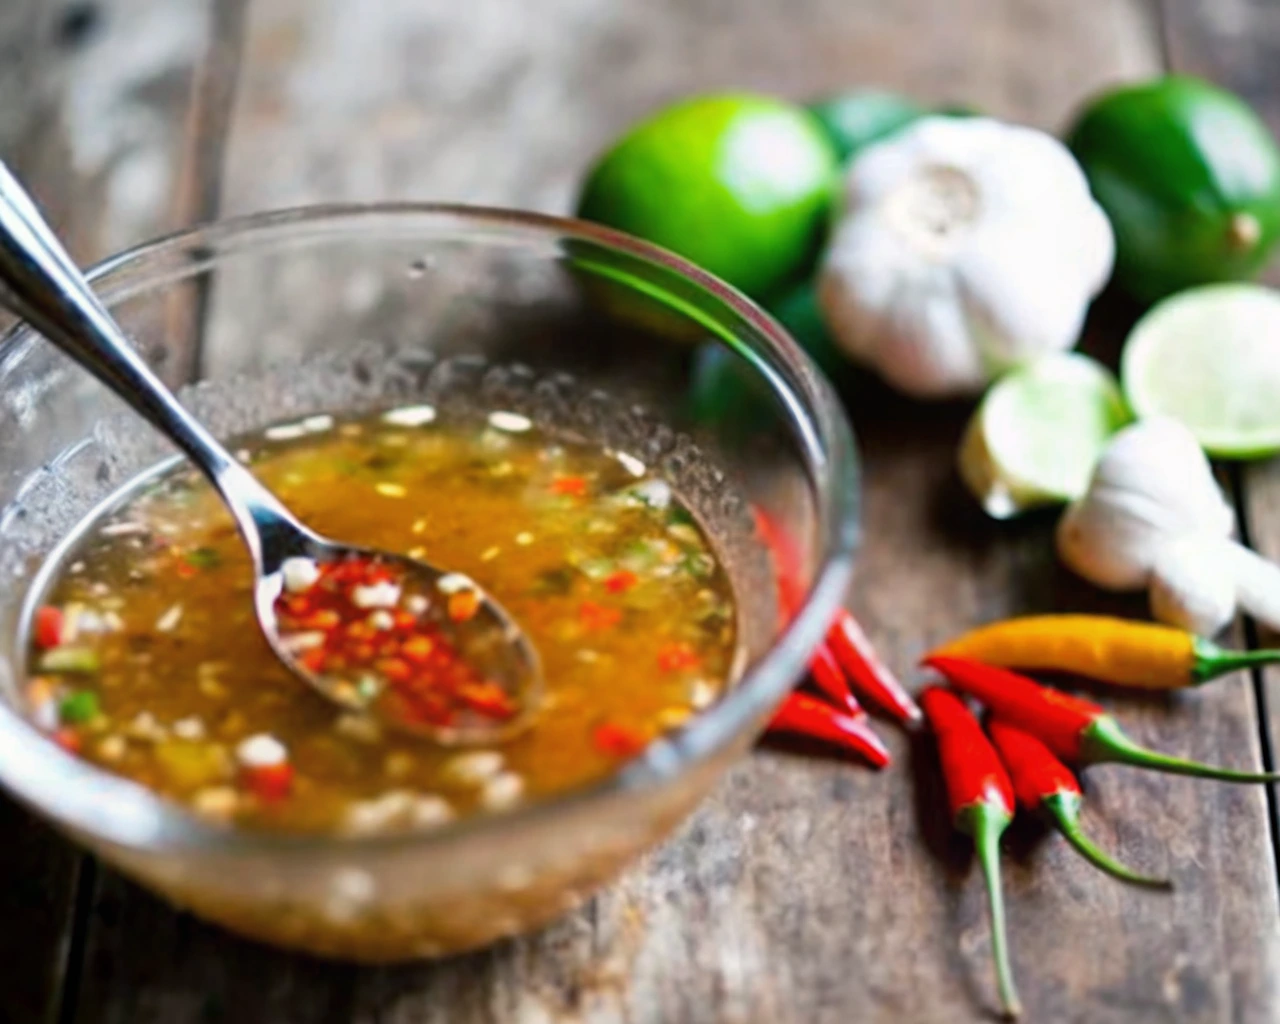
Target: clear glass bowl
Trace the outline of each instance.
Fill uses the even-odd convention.
[[[178,904],[248,936],[325,955],[379,962],[452,953],[538,926],[576,903],[673,828],[756,737],[772,708],[795,681],[846,591],[856,531],[856,467],[843,410],[812,365],[778,325],[727,286],[668,253],[596,226],[521,213],[439,206],[316,207],[231,220],[161,239],[109,260],[92,272],[96,287],[149,361],[171,379],[201,378],[183,397],[220,434],[250,429],[299,413],[381,406],[422,397],[438,403],[462,398],[518,410],[636,452],[674,478],[715,538],[740,598],[743,669],[724,699],[603,783],[509,813],[467,820],[439,831],[373,838],[292,837],[216,827],[137,785],[68,756],[29,726],[21,714],[22,665],[15,628],[24,591],[42,558],[89,509],[171,451],[102,387],[19,323],[0,342],[0,573],[0,780],[17,798],[120,870]],[[750,427],[692,423],[686,411],[695,342],[716,338],[750,396]],[[750,526],[752,505],[764,507],[794,538],[805,560],[807,600],[792,621],[780,627],[771,577]]]

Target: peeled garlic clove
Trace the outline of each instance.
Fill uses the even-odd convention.
[[[1235,583],[1237,599],[1241,609],[1258,621],[1275,630],[1280,630],[1280,567],[1251,550],[1233,542],[1225,546],[1225,556]]]
[[[1224,549],[1230,542],[1190,535],[1167,543],[1155,556],[1149,590],[1151,612],[1155,619],[1201,636],[1212,637],[1222,630],[1235,616],[1237,599],[1236,582]]]

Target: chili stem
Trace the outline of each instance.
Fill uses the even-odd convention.
[[[1111,715],[1101,715],[1083,729],[1081,733],[1080,757],[1086,763],[1121,763],[1168,773],[1223,781],[1247,783],[1280,781],[1280,773],[1238,771],[1209,765],[1160,753],[1141,746],[1128,737]]]
[[[1061,792],[1044,798],[1041,805],[1050,815],[1063,835],[1084,858],[1101,870],[1120,880],[1145,887],[1165,889],[1173,888],[1169,880],[1140,874],[1109,855],[1094,844],[1083,831],[1079,819],[1080,797],[1073,793]]]
[[[1010,820],[1009,815],[999,808],[988,803],[978,802],[965,809],[965,815],[968,819],[964,826],[973,838],[976,854],[983,872],[987,891],[991,922],[992,948],[999,996],[1005,1018],[1015,1019],[1021,1015],[1022,1007],[1014,984],[1007,943],[1005,914],[999,858],[999,841]]]
[[[1193,666],[1191,672],[1193,685],[1203,683],[1245,668],[1274,664],[1280,661],[1280,650],[1231,651],[1202,638],[1196,638],[1193,644]]]

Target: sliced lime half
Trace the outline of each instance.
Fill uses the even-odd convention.
[[[1217,284],[1190,289],[1159,302],[1136,324],[1125,343],[1122,359],[1122,381],[1128,400],[1139,417],[1166,415],[1182,420],[1209,454],[1225,458],[1246,459],[1264,457],[1280,451],[1280,291],[1253,284]]]
[[[1085,493],[1095,463],[1107,440],[1130,420],[1130,414],[1113,374],[1095,360],[1077,353],[1055,353],[1004,375],[987,393],[967,427],[959,455],[959,471],[965,483],[991,517],[1006,519],[1035,507],[1067,503]]]

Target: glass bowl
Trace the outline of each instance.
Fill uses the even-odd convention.
[[[199,915],[260,940],[347,960],[390,961],[452,953],[535,927],[570,908],[672,829],[755,739],[772,709],[797,679],[847,589],[856,532],[856,466],[850,434],[841,406],[814,367],[777,324],[723,283],[664,251],[596,226],[524,213],[431,205],[322,206],[228,220],[146,244],[98,265],[90,277],[140,351],[172,383],[198,379],[182,396],[216,431],[226,435],[309,412],[373,408],[415,399],[484,401],[626,449],[663,468],[706,525],[732,578],[740,606],[741,670],[722,700],[601,783],[500,815],[472,818],[436,831],[377,837],[300,837],[218,827],[137,785],[68,755],[31,727],[21,713],[22,660],[16,628],[23,594],[43,559],[89,510],[172,451],[104,389],[20,323],[0,339],[0,564],[8,580],[0,598],[0,781],[18,799],[127,875]],[[789,622],[779,620],[771,571],[751,525],[754,508],[764,509],[792,536],[802,557],[806,600]],[[723,347],[721,366],[749,396],[749,421],[690,417],[688,396],[708,345]]]

